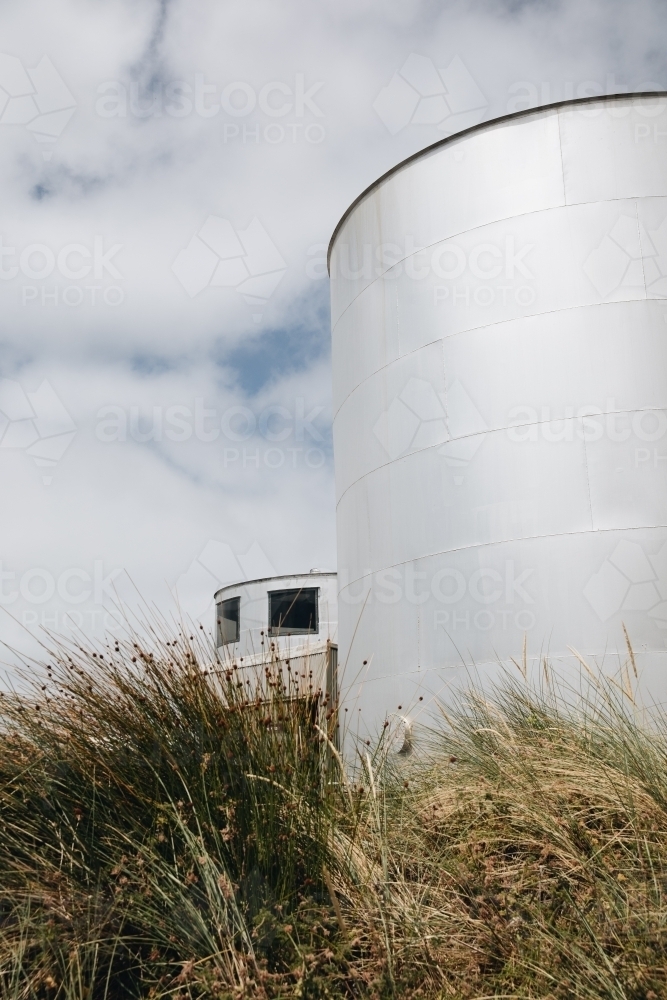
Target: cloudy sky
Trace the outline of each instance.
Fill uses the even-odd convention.
[[[210,625],[212,593],[222,583],[269,573],[336,567],[331,435],[328,289],[325,272],[326,245],[339,216],[364,187],[405,156],[471,123],[540,103],[604,92],[667,88],[664,45],[667,11],[658,0],[546,2],[420,2],[416,0],[339,0],[335,3],[159,0],[4,0],[0,14],[0,520],[0,638],[6,645],[0,660],[31,651],[40,627],[98,633],[113,625],[113,601],[137,594],[170,613],[178,606]]]

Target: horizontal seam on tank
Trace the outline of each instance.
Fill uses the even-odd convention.
[[[390,679],[403,679],[414,676],[423,678],[427,673],[450,672],[464,670],[470,670],[470,665],[460,659],[456,664],[448,665],[436,665],[421,667],[416,667],[405,670],[401,669],[400,673],[391,673],[365,678],[363,685]],[[479,668],[492,664],[496,666],[505,662],[500,658],[495,659],[487,659],[480,661],[472,661],[473,668]],[[528,654],[526,658],[528,662],[541,663],[542,655]],[[416,706],[420,712],[424,711],[425,706]],[[587,656],[595,655],[585,651],[582,655]],[[578,659],[572,654],[568,654],[572,660]],[[623,652],[627,653],[627,647],[623,646]],[[566,654],[550,654],[557,656]],[[663,649],[655,652],[665,652]],[[435,698],[432,692],[427,692]],[[506,660],[510,660],[509,655]]]
[[[550,420],[543,419],[487,428],[483,430],[449,438],[445,441],[412,451],[393,460],[387,461],[364,473],[351,482],[341,494],[336,503],[336,507],[350,489],[367,477],[395,463],[452,443],[496,433],[529,427],[536,427],[569,420],[580,420],[617,415],[663,411],[667,412],[667,403],[665,406],[639,407],[628,409],[621,409],[605,410],[598,413],[588,413],[566,417],[556,417]],[[586,445],[586,438],[580,438],[581,443]],[[546,443],[561,443],[557,440]]]
[[[417,561],[469,550],[498,545],[514,544],[541,539],[571,537],[582,535],[599,534],[610,532],[647,531],[667,528],[667,524],[661,524],[651,525],[638,525],[622,528],[616,527],[556,532],[526,536],[518,538],[499,539],[494,541],[473,543],[469,545],[417,555],[408,559],[372,570],[371,576],[379,572],[404,566]],[[349,581],[346,586],[338,591],[339,596],[348,588],[369,577],[362,576]]]
[[[646,296],[642,298],[632,298],[609,301],[593,302],[538,311],[517,318],[521,320],[529,320],[533,318],[560,313],[568,313],[583,309],[588,309],[602,307],[607,307],[634,302],[660,302],[667,303],[667,298],[650,298]],[[473,333],[479,330],[488,329],[507,323],[516,322],[516,319],[500,320],[489,324],[472,327],[445,335],[439,340],[448,340],[458,336],[463,336],[469,333]]]
[[[426,674],[436,674],[442,672],[452,672],[476,670],[492,665],[497,667],[510,662],[511,656],[504,659],[500,657],[495,659],[471,660],[470,664],[461,659],[457,663],[449,665],[436,665],[412,668],[398,672],[365,678],[363,682],[357,682],[363,686],[386,680],[403,680],[414,676],[424,678]],[[618,643],[618,649],[612,649],[607,646],[597,652],[584,649],[579,652],[585,658],[623,655],[627,657],[627,646]],[[564,658],[579,662],[575,654],[547,652],[547,657],[559,661]],[[666,649],[652,649],[639,652],[635,650],[635,654],[644,657],[648,655],[659,654],[664,656]],[[526,658],[528,663],[541,664],[543,656],[529,653]],[[428,692],[433,700],[437,699],[438,693]],[[413,706],[423,713],[426,706]]]
[[[396,261],[384,271],[378,275],[356,294],[340,315],[333,329],[337,326],[342,317],[359,296],[378,281],[382,280],[392,269],[412,257],[431,249],[439,244],[451,241],[469,233],[473,233],[491,225],[496,225],[514,219],[520,219],[530,215],[535,215],[557,210],[561,208],[569,207],[565,201],[563,204],[525,212],[497,219],[492,222],[472,227],[471,229],[459,231],[449,236],[426,245]]]
[[[217,589],[214,595],[228,589],[237,589],[275,580],[302,579],[325,576],[336,576],[336,571],[332,570],[324,570],[320,572],[301,574],[280,574],[269,577],[256,578],[222,586]]]
[[[548,208],[538,209],[500,218],[492,222],[461,231],[427,245],[397,261],[367,284],[353,297],[332,326],[332,333],[342,318],[348,310],[361,295],[378,281],[382,280],[389,271],[406,260],[434,247],[441,243],[448,242],[468,233],[472,233],[486,227],[499,224],[514,219],[521,219],[531,215],[543,214],[565,208],[570,208],[596,204],[604,205],[624,201],[650,200],[657,199],[667,199],[667,194],[662,195],[637,195],[621,198],[609,198],[602,201],[595,201],[565,202],[561,205],[552,206]]]
[[[420,351],[456,337],[464,336],[482,330],[491,330],[502,325],[529,320],[543,316],[568,313],[583,309],[593,309],[634,302],[660,302],[667,303],[667,299],[651,298],[646,297],[576,305],[540,311],[524,316],[497,321],[487,324],[471,327],[441,336],[406,353],[383,365],[367,376],[350,391],[333,414],[333,421],[349,398],[368,381],[376,375],[402,359],[410,357]]]
[[[526,109],[481,122],[459,132],[439,140],[412,154],[382,174],[364,189],[347,208],[340,218],[330,239],[327,251],[327,270],[334,244],[356,207],[362,204],[370,194],[379,189],[390,177],[399,173],[413,162],[436,153],[440,149],[486,129],[506,125],[539,112],[546,117],[546,113],[556,113],[559,117],[562,112],[567,112],[573,108],[595,103],[619,101],[628,97],[637,100],[667,96],[667,91],[652,91],[650,92],[635,92],[631,94],[615,94],[565,100]]]

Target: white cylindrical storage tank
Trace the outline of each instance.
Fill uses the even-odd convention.
[[[221,655],[248,664],[263,657],[272,643],[278,650],[287,653],[315,651],[328,644],[337,645],[337,590],[335,573],[314,570],[307,574],[282,576],[246,581],[225,587],[215,593],[216,615],[216,644]]]
[[[406,161],[377,181],[347,210],[331,241],[334,418],[341,662],[347,661],[348,692],[371,730],[388,714],[455,687],[466,662],[489,674],[498,661],[521,656],[525,636],[529,658],[568,663],[571,650],[615,668],[625,652],[624,623],[633,642],[647,691],[664,700],[667,684],[667,98],[656,94],[573,101],[511,115],[452,136]]]
[[[336,573],[312,570],[307,574],[273,577],[242,582],[222,588],[215,595],[216,613],[215,632],[218,658],[226,670],[235,670],[256,693],[261,689],[261,675],[268,666],[291,672],[291,697],[306,698],[319,707],[320,725],[329,730],[329,737],[338,745],[340,733],[337,715],[334,711],[338,704],[337,589]]]

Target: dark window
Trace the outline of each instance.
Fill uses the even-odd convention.
[[[269,617],[270,633],[274,635],[289,634],[318,633],[318,598],[319,590],[315,588],[307,588],[269,592]]]
[[[217,615],[218,645],[223,645],[239,641],[240,633],[240,597],[236,597],[224,601],[217,605]]]

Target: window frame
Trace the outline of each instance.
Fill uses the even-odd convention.
[[[241,600],[240,596],[235,596],[219,602],[216,607],[216,615],[217,643],[218,647],[225,646],[239,642],[240,638],[240,608]],[[221,625],[224,616],[224,621],[231,622],[235,619],[222,615],[222,608],[226,605],[231,605],[235,605],[236,615],[236,632],[234,638],[223,639]]]
[[[285,588],[268,592],[268,631],[270,636],[301,635],[314,635],[319,633],[319,601],[320,587],[297,587],[295,588]],[[273,601],[278,596],[293,595],[291,608],[298,597],[313,594],[315,615],[314,627],[304,629],[273,625]]]

